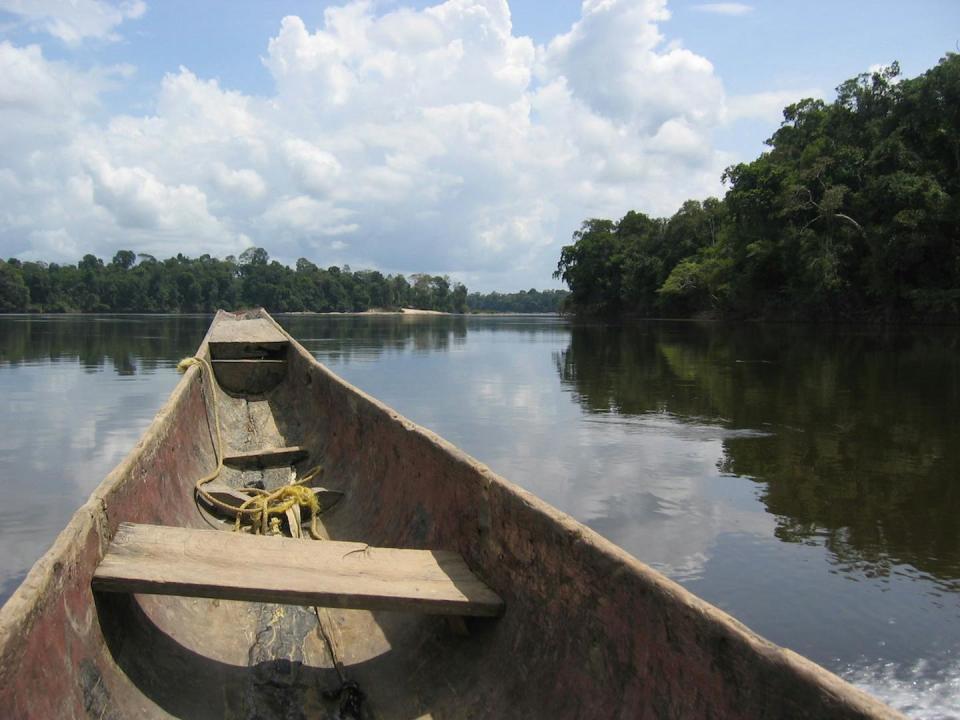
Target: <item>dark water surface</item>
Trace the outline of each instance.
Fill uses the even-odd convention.
[[[576,326],[555,318],[345,317],[287,316],[278,318],[319,359],[354,384],[447,438],[503,475],[546,499],[769,638],[814,659],[913,716],[931,718],[960,716],[960,335],[954,328],[896,332],[873,329],[664,323]],[[176,361],[194,351],[208,326],[209,317],[105,316],[67,317],[0,316],[0,476],[5,502],[0,505],[0,602],[8,597],[87,495],[132,447],[177,382]]]

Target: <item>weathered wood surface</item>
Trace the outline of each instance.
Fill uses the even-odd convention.
[[[401,610],[435,614],[498,616],[503,610],[503,601],[471,572],[460,555],[453,552],[369,547],[362,543],[326,541],[308,543],[291,538],[254,536],[208,530],[122,523],[93,578],[93,588],[100,591],[145,593],[374,610]]]
[[[207,342],[212,344],[229,343],[287,343],[287,337],[270,322],[264,318],[234,320],[224,320],[217,322],[213,327]]]
[[[252,451],[232,453],[224,456],[223,460],[225,465],[242,469],[275,467],[293,464],[307,457],[308,452],[305,448],[298,446],[268,448]]]
[[[269,321],[263,318],[235,320],[218,318],[212,327],[208,340],[212,360],[271,359],[282,359],[289,345],[289,339]]]
[[[226,390],[240,394],[259,394],[271,389],[281,382],[287,373],[287,361],[276,359],[215,359],[211,362],[219,384]]]

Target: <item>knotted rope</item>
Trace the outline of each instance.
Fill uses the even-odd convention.
[[[317,540],[322,539],[318,527],[318,517],[320,513],[320,504],[311,488],[305,487],[304,483],[317,476],[323,470],[318,466],[294,483],[281,487],[274,491],[267,491],[256,488],[243,488],[242,491],[255,493],[241,505],[237,512],[234,531],[240,531],[242,519],[245,513],[249,515],[255,534],[268,534],[271,515],[282,515],[295,506],[308,508],[311,512],[310,536]]]

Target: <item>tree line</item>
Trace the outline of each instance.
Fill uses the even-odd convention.
[[[270,259],[265,249],[253,246],[236,258],[229,256],[222,260],[206,255],[192,259],[181,255],[161,261],[151,256],[120,249],[108,264],[91,254],[85,255],[76,265],[39,262],[0,261],[0,312],[210,312],[220,308],[262,306],[277,312],[345,312],[406,307],[453,312],[466,312],[467,287],[444,276],[434,276],[424,273],[387,275],[371,270],[350,271],[349,266],[322,268],[302,257],[293,269]]]
[[[951,53],[917,79],[901,79],[898,64],[853,78],[839,85],[834,103],[808,98],[785,108],[782,126],[765,143],[771,148],[754,161],[730,166],[722,176],[729,188],[723,199],[689,200],[671,218],[652,218],[633,210],[618,221],[588,218],[573,236],[573,243],[562,249],[555,276],[564,280],[571,290],[565,309],[581,314],[817,320],[960,321],[960,56]]]
[[[559,312],[562,304],[569,294],[567,290],[537,290],[533,288],[512,293],[502,293],[496,291],[484,294],[478,293],[470,293],[467,297],[467,304],[472,312],[521,313],[554,313]]]
[[[535,313],[558,312],[567,290],[524,290],[514,293],[468,293],[466,286],[447,277],[423,273],[386,275],[374,270],[351,271],[349,266],[322,268],[302,257],[293,269],[270,259],[266,250],[253,246],[236,258],[229,256],[222,260],[206,255],[191,259],[181,254],[163,261],[127,250],[119,250],[108,263],[89,253],[75,265],[25,261],[12,258],[0,262],[0,312],[211,312],[219,308],[262,306],[274,312],[360,312],[370,309],[397,309],[403,307],[458,313],[473,311]]]

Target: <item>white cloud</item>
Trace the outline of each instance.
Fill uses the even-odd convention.
[[[266,183],[256,171],[247,168],[233,169],[229,168],[220,161],[213,165],[212,179],[219,190],[228,195],[239,196],[242,200],[253,201],[260,199],[267,193]]]
[[[288,230],[298,233],[316,234],[331,236],[350,233],[358,229],[358,225],[345,222],[354,213],[349,210],[337,208],[329,203],[319,201],[307,196],[300,195],[295,197],[288,197],[280,199],[263,214],[262,219],[267,227],[277,230]]]
[[[288,164],[300,185],[307,191],[319,195],[326,195],[333,188],[342,168],[335,156],[302,139],[289,139],[283,145],[283,150]]]
[[[32,118],[55,119],[60,126],[86,113],[98,104],[98,96],[104,85],[105,72],[82,73],[63,63],[51,62],[44,58],[41,48],[36,45],[17,47],[8,42],[0,42],[0,109],[3,113],[5,122],[0,128],[9,127],[9,117],[14,116],[28,116]]]
[[[707,13],[734,16],[744,15],[752,12],[754,8],[750,5],[733,2],[723,2],[721,3],[706,3],[693,6],[694,10]]]
[[[139,18],[146,10],[146,4],[141,0],[127,0],[119,2],[106,2],[102,0],[0,0],[0,9],[19,17],[33,30],[49,33],[71,46],[77,45],[87,38],[112,41],[118,39],[114,29],[126,20]]]
[[[665,121],[681,117],[698,124],[712,122],[723,95],[722,84],[707,59],[682,48],[661,49],[663,41],[657,23],[669,19],[665,0],[644,0],[640,2],[621,0],[587,0],[584,4],[583,16],[569,32],[552,40],[541,54],[539,66],[541,78],[547,81],[563,77],[574,98],[600,117],[627,124],[630,129],[646,133],[655,132]]]
[[[178,253],[236,254],[253,242],[286,263],[304,255],[322,264],[331,260],[389,271],[449,272],[479,288],[544,286],[562,246],[586,216],[618,217],[631,208],[655,214],[673,213],[684,199],[720,192],[720,171],[731,159],[712,145],[713,130],[727,122],[766,113],[778,97],[728,98],[709,60],[664,39],[658,25],[669,17],[664,0],[586,0],[580,19],[566,32],[539,48],[528,38],[514,35],[506,0],[451,0],[423,10],[401,9],[383,13],[374,2],[353,2],[326,10],[321,28],[308,28],[299,17],[284,17],[261,59],[276,84],[273,94],[252,97],[182,68],[163,77],[150,113],[100,118],[99,97],[125,69],[82,71],[46,58],[39,48],[0,44],[0,177],[5,199],[0,204],[0,254],[73,262],[82,248],[109,258],[120,246],[162,257]]]
[[[114,167],[104,158],[96,154],[91,154],[86,163],[93,185],[93,200],[111,212],[120,226],[133,229],[174,229],[181,224],[190,224],[202,235],[205,227],[214,227],[219,223],[208,212],[206,195],[196,186],[184,184],[173,186],[165,184],[149,171],[141,167]]]

